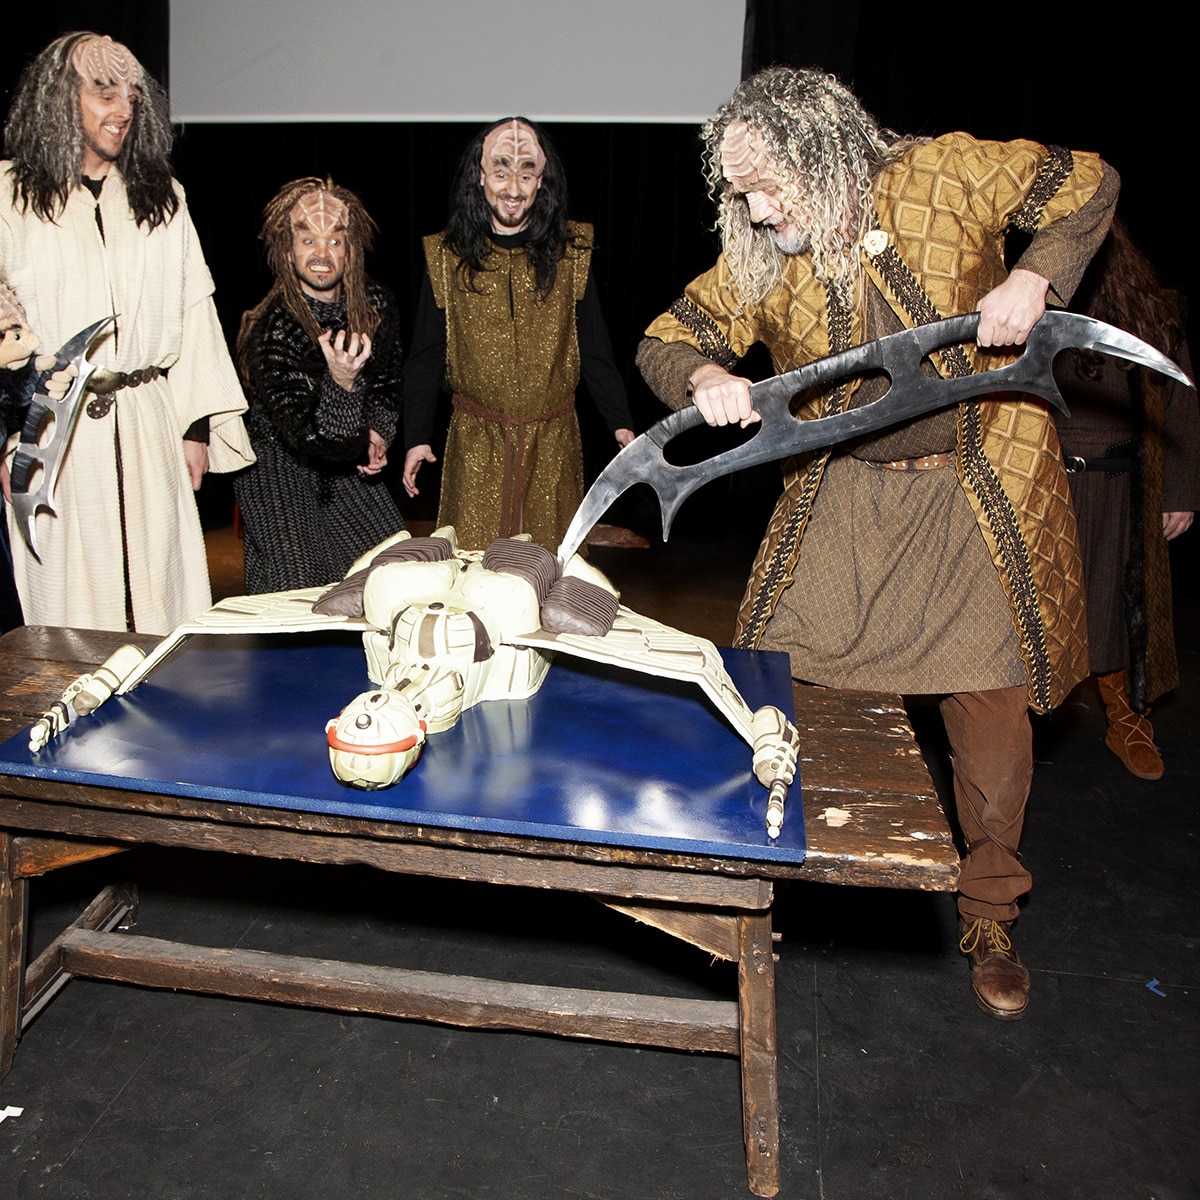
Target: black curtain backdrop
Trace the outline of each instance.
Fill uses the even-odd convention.
[[[982,137],[1028,137],[1101,152],[1123,175],[1122,214],[1168,283],[1185,289],[1192,278],[1196,249],[1179,160],[1178,131],[1192,110],[1182,28],[1166,21],[1157,3],[1126,9],[1118,22],[1090,16],[1100,10],[1073,6],[1070,17],[1030,8],[1024,21],[938,5],[924,11],[863,2],[813,3],[802,0],[748,0],[742,62],[748,72],[776,62],[827,69],[850,84],[880,121],[901,132],[927,134],[962,128]],[[474,126],[445,123],[384,124],[194,125],[180,129],[174,158],[216,283],[218,310],[231,341],[242,312],[260,299],[270,282],[257,236],[261,208],[283,181],[305,175],[327,175],[358,192],[381,228],[369,269],[392,287],[410,315],[422,264],[419,238],[442,227],[451,172]],[[632,359],[643,328],[716,256],[712,206],[702,183],[696,130],[682,125],[579,124],[549,126],[567,167],[574,216],[597,225],[595,270],[619,365],[625,374],[639,431],[664,413],[639,378]],[[147,0],[106,7],[75,2],[49,4],[8,32],[0,74],[4,110],[22,64],[61,31],[89,27],[126,43],[167,86],[168,6],[165,0]],[[777,487],[778,471],[769,466],[722,481],[686,506],[675,528],[691,536],[745,529],[757,539]],[[613,445],[584,400],[580,408],[590,473],[597,471]],[[618,516],[650,535],[657,530],[656,504],[649,496],[632,498]],[[216,480],[204,490],[218,520],[228,495]],[[428,516],[432,489],[426,486],[420,507],[401,499],[406,515]],[[767,373],[765,361],[756,359],[750,373]]]
[[[748,0],[744,72],[775,64],[818,67],[840,76],[882,123],[902,133],[931,135],[961,129],[989,139],[1027,138],[1098,152],[1122,174],[1121,215],[1169,285],[1186,289],[1193,277],[1196,249],[1179,139],[1196,113],[1194,52],[1175,9],[1155,1],[1108,10],[1088,5],[1030,5],[1000,10],[960,5],[905,7],[860,0],[817,3],[806,0]]]

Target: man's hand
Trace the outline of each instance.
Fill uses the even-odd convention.
[[[635,437],[634,430],[623,428],[615,431],[614,436],[620,448],[627,446]]]
[[[1190,511],[1181,511],[1179,512],[1163,512],[1163,531],[1165,538],[1169,541],[1185,532],[1193,525],[1194,513]]]
[[[406,453],[402,478],[403,485],[409,497],[415,497],[420,493],[416,485],[416,478],[418,470],[423,462],[436,462],[437,458],[433,453],[430,445],[426,444],[412,446]]]
[[[977,306],[980,316],[977,341],[981,347],[1023,345],[1033,327],[1046,310],[1045,297],[1050,284],[1046,278],[1028,270],[1016,268],[1006,280],[984,296]]]
[[[325,330],[320,336],[318,341],[332,379],[345,390],[351,391],[361,370],[371,355],[371,342],[367,335],[340,330],[335,334],[330,330]]]
[[[718,426],[737,424],[743,428],[762,419],[752,408],[750,394],[750,380],[732,374],[714,363],[706,363],[697,368],[689,377],[689,385],[695,405],[701,412],[708,424]]]
[[[186,463],[193,491],[198,491],[209,468],[208,443],[184,439],[183,444]]]
[[[375,475],[382,471],[387,464],[387,444],[382,437],[375,430],[369,430],[368,463],[364,465],[358,465],[357,470],[364,475]]]

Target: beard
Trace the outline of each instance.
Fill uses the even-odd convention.
[[[801,255],[808,251],[811,244],[811,234],[807,231],[798,230],[793,227],[793,231],[787,234],[782,234],[774,229],[769,230],[770,237],[780,251],[786,255]]]
[[[516,213],[508,213],[498,201],[497,202],[489,205],[492,218],[495,225],[502,228],[518,232],[527,224],[530,219],[533,203],[526,204],[523,208]]]
[[[328,292],[339,288],[343,280],[344,271],[331,271],[327,274],[313,273],[309,268],[313,265],[326,265],[332,267],[330,262],[322,260],[313,260],[313,263],[307,264],[305,269],[295,266],[295,273],[302,282],[315,291]]]

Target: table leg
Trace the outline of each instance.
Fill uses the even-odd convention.
[[[16,874],[14,835],[0,830],[0,1078],[5,1077],[11,1068],[21,1027],[22,993],[26,948],[26,930],[28,903],[28,882]]]
[[[742,913],[738,917],[739,945],[738,989],[744,1137],[749,1188],[756,1196],[771,1197],[779,1192],[779,1125],[776,1020],[773,947],[769,909],[764,912]]]

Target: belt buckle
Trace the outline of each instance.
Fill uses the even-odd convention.
[[[1084,458],[1076,456],[1064,454],[1063,459],[1065,469],[1067,473],[1073,474],[1086,472],[1087,468],[1087,463]]]

